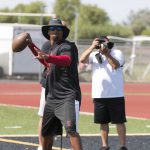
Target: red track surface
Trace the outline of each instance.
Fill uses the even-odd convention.
[[[6,81],[8,82],[0,82],[0,104],[6,104],[24,106],[30,106],[37,107],[39,106],[40,88],[40,84],[33,82],[10,82]],[[126,112],[127,116],[145,118],[149,118],[150,120],[150,84],[138,84],[134,83],[130,84],[126,83],[125,86],[126,106]],[[84,112],[93,112],[93,103],[91,97],[91,84],[89,84],[81,83],[82,96],[82,100],[81,111]]]

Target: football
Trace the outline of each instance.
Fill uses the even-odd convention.
[[[30,34],[26,32],[24,32],[19,34],[13,39],[12,44],[12,51],[15,52],[20,52],[24,50],[27,46],[27,42],[26,39],[31,39]]]

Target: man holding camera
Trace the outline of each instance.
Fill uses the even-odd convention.
[[[125,147],[126,135],[126,129],[125,124],[126,120],[125,111],[125,103],[123,85],[124,85],[123,76],[123,72],[122,72],[125,61],[124,57],[121,51],[113,48],[114,44],[114,43],[110,42],[107,36],[102,36],[99,38],[97,38],[93,41],[91,46],[81,54],[80,61],[81,64],[87,64],[87,63],[91,64],[92,72],[92,96],[94,104],[94,123],[96,123],[100,124],[100,130],[101,134],[102,146],[99,150],[109,150],[108,141],[109,125],[110,121],[112,124],[116,124],[117,131],[119,138],[120,146],[119,150],[127,150],[126,145]],[[99,51],[94,51],[92,50],[96,49]]]

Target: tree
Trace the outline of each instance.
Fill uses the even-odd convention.
[[[96,25],[103,24],[110,21],[110,20],[107,14],[104,10],[97,7],[98,6],[85,5],[80,3],[80,0],[56,0],[54,8],[54,13],[63,20],[67,21],[68,24],[71,30],[69,38],[74,38],[75,32],[75,25],[77,22],[77,16],[78,18],[78,32],[79,36],[77,37],[81,38],[85,37],[84,34],[80,35],[82,34],[79,33],[84,33],[85,32],[81,30],[86,30],[86,26]],[[93,29],[88,31],[91,33],[87,34],[89,35],[87,38],[93,33],[90,32],[95,31]],[[85,26],[85,28],[81,28],[84,26]]]
[[[39,2],[34,2],[27,5],[22,5],[24,4],[17,5],[14,9],[15,12],[21,12],[23,10],[24,13],[44,13],[44,9],[45,5],[43,2],[37,1]],[[41,24],[39,17],[22,17],[21,20],[21,22],[24,22],[30,24]]]
[[[97,37],[103,34],[104,35],[109,35],[126,37],[130,36],[133,34],[131,29],[130,28],[123,25],[113,25],[108,15],[105,10],[94,5],[90,5],[82,4],[81,5],[80,0],[56,0],[54,8],[54,13],[63,20],[67,21],[68,24],[70,29],[69,39],[77,39],[74,37],[79,36],[76,38],[83,39],[92,38]],[[78,32],[76,32],[76,24],[78,24],[77,26]]]
[[[89,5],[81,4],[80,0],[56,0],[55,2],[54,9],[53,9],[56,16],[63,20],[67,22],[68,26],[71,30],[70,31],[69,38],[72,39],[74,38],[75,40],[78,38],[93,38],[95,37],[103,34],[108,35],[118,36],[127,37],[132,35],[132,32],[129,26],[119,25],[113,25],[109,17],[105,11],[105,10],[94,5]],[[18,12],[25,13],[45,13],[45,9],[44,9],[46,5],[41,1],[37,1],[26,5],[24,4],[18,4],[15,8],[11,9],[6,8],[1,10],[0,11],[5,12],[15,12],[20,13]],[[0,16],[0,22],[11,23],[17,23],[15,22],[30,24],[41,24],[41,21],[39,17],[20,17],[4,16]],[[42,19],[43,24],[48,24],[50,17],[43,17],[43,21]]]
[[[80,0],[56,0],[54,7],[54,12],[56,15],[58,17],[63,20],[67,21],[68,25],[70,26],[72,25],[75,18],[76,13],[79,11],[80,4]]]
[[[129,22],[128,20],[128,26],[129,24],[132,28],[135,35],[139,35],[146,29],[150,26],[150,10],[148,9],[144,9],[142,10],[141,10],[136,13],[132,11],[129,16],[128,18]]]
[[[108,23],[104,24],[95,25],[87,24],[82,24],[84,25],[80,26],[80,30],[78,36],[81,39],[87,39],[91,38],[89,39],[93,38],[92,39],[96,37],[98,37],[102,35],[110,35],[115,36],[128,37],[133,35],[133,33],[131,29],[122,25],[116,24],[117,25],[113,25],[111,24]]]
[[[82,5],[80,8],[79,25],[79,32],[78,37],[81,38],[93,38],[98,37],[101,35],[110,35],[115,36],[128,37],[133,35],[133,33],[130,27],[119,24],[112,24],[110,19],[106,12],[102,9],[97,7],[97,6],[86,5]]]
[[[108,23],[110,21],[109,17],[108,17],[106,12],[102,9],[97,7],[98,6],[88,5],[81,5],[80,10],[78,29],[79,33],[78,31],[78,37],[83,39],[84,38],[93,38],[100,35],[100,31],[101,29],[104,30],[99,26],[103,26],[101,25]]]
[[[34,2],[26,5],[24,4],[18,4],[15,8],[11,9],[5,8],[0,10],[0,11],[5,12],[9,12],[24,13],[44,13],[45,11],[44,12],[44,7],[46,6],[43,2],[39,1],[38,2]],[[5,16],[1,16],[0,19],[1,24],[2,22],[7,23],[14,23],[18,22],[30,24],[40,24],[40,20],[39,22],[40,18],[38,17],[26,17],[28,16],[23,17],[19,17]],[[49,21],[46,21],[46,25],[47,23]]]
[[[17,17],[7,16],[0,16],[0,22],[3,23],[13,23],[17,22]],[[10,9],[6,8],[0,10],[2,12],[11,12]]]
[[[150,36],[150,27],[146,28],[146,29],[142,31],[142,35],[145,35]]]
[[[101,24],[104,24],[110,21],[110,19],[107,14],[103,9],[96,7],[98,6],[88,5],[81,5],[80,10],[80,14],[79,18],[82,25],[82,23],[88,24],[95,25]]]

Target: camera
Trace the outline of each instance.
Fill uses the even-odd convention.
[[[114,43],[112,42],[108,42],[106,45],[105,40],[105,39],[100,38],[97,40],[99,43],[99,44],[96,48],[96,49],[100,49],[101,48],[101,44],[103,44],[104,48],[112,49],[114,45]]]

